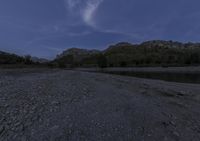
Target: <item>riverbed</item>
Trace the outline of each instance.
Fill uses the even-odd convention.
[[[0,140],[15,141],[20,141],[25,140],[32,141],[51,140],[53,141],[58,140],[63,141],[67,140],[72,141],[82,140],[93,141],[118,141],[139,140],[158,141],[162,140],[169,141],[178,141],[176,140],[186,141],[190,140],[199,141],[200,137],[200,84],[187,84],[131,77],[97,73],[84,72],[80,71],[52,69],[17,69],[13,70],[0,70]]]

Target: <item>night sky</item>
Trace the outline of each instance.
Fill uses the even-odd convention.
[[[75,47],[91,49],[105,49],[108,45],[123,41],[134,43],[139,43],[144,41],[157,39],[168,40],[172,40],[184,42],[192,41],[193,42],[200,42],[200,0],[0,0],[0,50],[16,53],[22,55],[28,54],[39,57],[52,58],[57,54],[68,48]]]

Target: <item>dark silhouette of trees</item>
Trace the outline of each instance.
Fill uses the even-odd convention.
[[[68,55],[66,56],[62,56],[61,58],[54,60],[54,62],[52,63],[56,64],[57,62],[58,67],[61,68],[67,68],[65,67],[71,68],[75,67],[75,63],[74,56],[72,55]]]
[[[106,56],[102,54],[101,53],[98,57],[98,66],[101,68],[106,68],[108,64]]]
[[[31,59],[31,56],[29,55],[27,55],[23,58],[25,58],[25,64],[28,65],[32,64],[33,63]]]

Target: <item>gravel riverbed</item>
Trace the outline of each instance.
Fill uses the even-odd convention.
[[[168,82],[157,80],[152,80],[121,76],[66,70],[34,69],[18,69],[14,70],[0,70],[0,141],[200,141],[200,84],[187,84]]]

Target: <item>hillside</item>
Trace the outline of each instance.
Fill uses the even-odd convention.
[[[31,57],[31,61],[33,61],[35,63],[48,63],[50,61],[48,59],[35,57]]]
[[[87,55],[90,55],[95,54],[101,52],[97,50],[91,50],[83,49],[75,48],[71,48],[65,51],[61,54],[56,57],[59,58],[60,58],[64,56],[71,55],[72,55],[76,57]]]
[[[98,66],[99,62],[101,61],[103,56],[104,63],[109,67],[119,67],[142,66],[161,66],[165,65],[170,66],[177,66],[194,65],[198,65],[200,62],[200,43],[184,43],[169,41],[155,40],[153,41],[149,41],[139,44],[132,44],[124,42],[109,46],[108,48],[102,51],[87,50],[75,48],[70,49],[65,51],[56,58],[55,62],[63,64],[68,64],[75,66]]]
[[[21,56],[14,54],[9,53],[1,51],[0,52],[0,67],[22,67],[28,65],[35,65],[36,67],[42,64],[43,63],[47,63],[48,61],[48,60],[35,57],[32,57],[28,55],[26,56]]]
[[[94,66],[97,62],[97,57],[100,53],[101,55],[101,51],[95,50],[91,50],[75,48],[71,48],[58,55],[57,54],[56,60],[55,58],[54,63],[58,63],[60,67],[70,66],[70,67],[86,65],[92,66],[94,63]]]
[[[11,54],[6,52],[0,51],[0,64],[13,64],[24,63],[25,62],[25,58],[19,56],[15,54]]]

